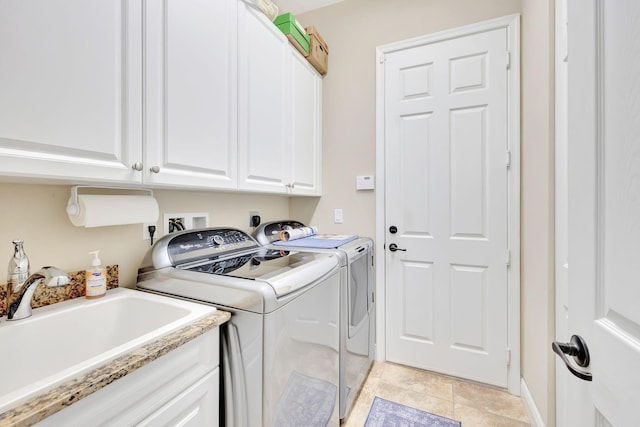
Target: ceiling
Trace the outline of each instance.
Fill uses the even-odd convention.
[[[312,10],[317,9],[333,4],[338,3],[345,0],[273,0],[278,6],[280,10],[279,13],[280,14],[288,12],[298,15]]]

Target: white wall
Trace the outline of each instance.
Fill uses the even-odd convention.
[[[74,271],[86,268],[91,258],[87,255],[88,251],[99,249],[102,261],[104,265],[116,264],[120,266],[120,285],[127,287],[135,286],[137,269],[149,246],[149,241],[142,241],[142,224],[92,228],[74,227],[69,220],[65,210],[70,194],[70,186],[0,183],[0,266],[7,265],[13,253],[12,239],[25,239],[25,250],[30,260],[32,273],[44,265],[53,265],[67,271]],[[273,220],[289,217],[289,201],[287,197],[171,190],[156,190],[154,194],[160,206],[160,218],[165,213],[198,212],[209,212],[210,226],[230,226],[250,231],[248,224],[250,211],[259,211],[264,220]],[[158,223],[158,235],[164,231]],[[4,275],[0,280],[5,281]]]
[[[555,404],[553,356],[549,346],[553,338],[554,311],[553,290],[553,39],[553,0],[393,0],[344,0],[346,1],[298,16],[303,25],[315,25],[329,46],[329,72],[324,80],[323,195],[321,199],[298,199],[291,202],[292,217],[319,226],[323,232],[350,233],[375,236],[375,192],[355,191],[355,175],[375,173],[375,46],[515,13],[522,13],[522,178],[522,244],[522,351],[521,370],[536,405],[546,425],[554,426]],[[344,212],[344,225],[333,224],[333,208],[342,208]]]

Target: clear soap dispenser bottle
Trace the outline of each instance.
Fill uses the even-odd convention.
[[[27,256],[24,251],[23,244],[23,240],[13,240],[14,248],[14,254],[9,263],[8,268],[7,284],[9,289],[18,290],[30,275],[29,266],[29,261]]]

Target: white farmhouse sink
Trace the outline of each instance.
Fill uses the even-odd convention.
[[[105,297],[95,300],[79,298],[36,309],[30,318],[14,321],[3,319],[0,323],[0,366],[2,370],[0,382],[0,414],[19,403],[82,373],[100,366],[113,359],[214,312],[213,307],[122,288],[108,291]]]

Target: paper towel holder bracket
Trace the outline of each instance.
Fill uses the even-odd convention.
[[[149,189],[136,188],[116,187],[107,187],[85,186],[72,186],[71,189],[71,197],[66,208],[67,213],[69,216],[78,217],[80,214],[80,207],[78,201],[78,190],[81,189],[89,189],[87,188],[102,190],[104,189],[109,190],[132,191],[143,192],[147,193],[151,196],[153,196],[153,191]]]

